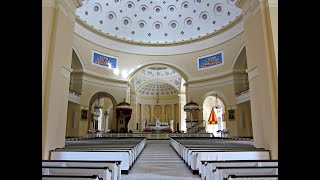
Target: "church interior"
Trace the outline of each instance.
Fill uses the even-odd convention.
[[[42,0],[42,180],[85,179],[167,179],[203,179],[278,179],[278,0],[87,0]]]

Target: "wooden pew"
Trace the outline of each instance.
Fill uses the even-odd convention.
[[[211,179],[216,180],[222,180],[228,178],[229,175],[278,175],[278,166],[274,167],[273,166],[269,167],[216,167],[216,169],[211,171],[213,172],[211,178]]]
[[[209,138],[203,139],[205,138],[199,138],[199,141],[195,141],[191,139],[180,140],[174,139],[176,138],[171,138],[170,144],[173,148],[179,155],[189,167],[193,174],[199,173],[199,168],[202,160],[241,160],[245,159],[252,160],[270,160],[270,152],[267,150],[255,148],[251,145],[238,143],[233,140],[220,140],[215,142],[218,144],[213,144],[209,145],[207,140],[211,140]],[[198,145],[199,142],[204,140],[208,144],[202,145]],[[210,141],[209,141],[209,143],[215,143]],[[188,144],[186,145],[182,143]]]
[[[243,150],[245,151],[218,151],[214,152],[210,151],[206,152],[197,152],[193,153],[191,157],[189,162],[190,162],[191,169],[194,173],[198,173],[201,162],[201,161],[206,160],[255,160],[270,160],[270,153],[268,150],[262,151],[249,151]]]
[[[96,139],[90,140],[83,140],[79,142],[76,141],[72,141],[73,145],[69,143],[65,148],[59,148],[50,152],[50,160],[107,160],[105,161],[112,160],[121,161],[120,169],[122,174],[128,174],[133,164],[140,155],[146,145],[146,138],[134,138],[132,141],[132,138],[127,138],[124,140],[117,141],[119,138],[102,138],[98,140]],[[125,144],[120,143],[126,143],[131,141],[131,145]]]
[[[201,161],[201,165],[199,171],[200,176],[201,174],[201,179],[203,180],[208,179],[212,179],[211,174],[212,176],[212,170],[215,170],[217,166],[218,167],[239,167],[244,166],[251,167],[261,167],[278,166],[278,160],[229,160],[225,161]]]
[[[81,175],[87,176],[98,175],[101,179],[102,180],[111,180],[111,175],[112,173],[109,167],[54,167],[42,166],[42,174],[45,175],[72,175],[76,176]]]
[[[128,151],[51,151],[50,154],[50,160],[79,160],[86,161],[84,160],[95,161],[121,161],[120,167],[122,175],[123,174],[128,174],[129,171],[132,165],[132,157],[130,157],[130,155]]]
[[[263,149],[249,148],[241,148],[237,147],[229,148],[212,148],[208,147],[210,148],[194,148],[186,149],[185,154],[184,152],[183,156],[184,154],[183,159],[184,160],[186,164],[188,164],[187,162],[189,161],[192,156],[193,153],[198,152],[204,152],[213,151],[211,152],[218,151],[264,151]]]
[[[42,166],[53,167],[107,167],[105,166],[109,167],[112,172],[111,178],[113,179],[111,180],[120,180],[121,178],[121,169],[120,167],[121,161],[89,161],[71,160],[42,160]]]
[[[261,179],[266,180],[278,180],[278,175],[229,175],[227,179],[225,180],[263,180]]]
[[[101,180],[98,175],[86,176],[82,176],[66,175],[42,175],[42,180]]]

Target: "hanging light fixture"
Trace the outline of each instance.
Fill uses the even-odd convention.
[[[218,104],[217,92],[216,94],[215,98],[216,96],[215,103],[215,107],[214,105],[215,109],[217,109],[221,108],[221,105]]]
[[[94,109],[94,115],[96,116],[100,116],[100,111],[98,110],[103,108],[104,107],[100,105],[100,93],[98,93],[98,102],[99,103],[95,104]]]

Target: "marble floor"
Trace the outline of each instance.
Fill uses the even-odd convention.
[[[199,175],[193,175],[186,165],[183,162],[170,145],[168,140],[147,140],[147,144],[145,148],[140,156],[135,163],[131,170],[130,170],[128,175],[121,174],[123,180],[183,180],[197,180],[201,179]]]

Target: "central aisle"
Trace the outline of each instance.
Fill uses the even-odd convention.
[[[198,180],[200,179],[199,175],[193,175],[177,154],[170,145],[170,140],[147,140],[147,144],[145,148],[142,153],[133,166],[128,175],[121,174],[123,180],[128,180],[181,180]]]

